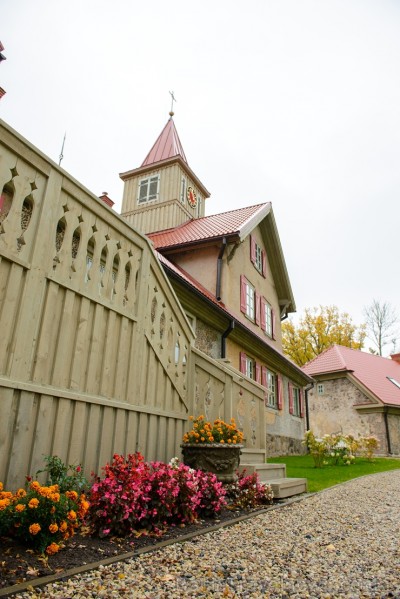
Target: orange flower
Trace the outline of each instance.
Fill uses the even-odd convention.
[[[60,532],[64,533],[67,530],[68,526],[66,521],[64,521],[60,524],[59,528]]]
[[[35,535],[39,533],[41,529],[40,525],[37,523],[35,523],[29,526],[29,532],[33,535]]]
[[[26,491],[22,488],[18,489],[18,490],[16,494],[16,497],[21,498],[26,496]]]
[[[37,508],[39,504],[39,500],[37,498],[33,498],[29,501],[28,505],[30,508],[35,509]]]
[[[60,494],[58,493],[52,493],[50,497],[50,499],[54,502],[59,502],[60,498]]]
[[[25,505],[21,504],[17,504],[15,507],[15,509],[17,512],[21,512],[25,510]]]
[[[46,553],[49,555],[52,555],[58,552],[59,550],[59,545],[55,543],[51,543],[46,549]]]
[[[9,504],[10,506],[10,500],[8,499],[0,499],[0,511],[6,510],[5,509]]]
[[[0,492],[3,491],[3,484],[4,483],[0,482]]]
[[[76,519],[76,512],[74,510],[70,510],[68,513],[68,520],[72,521]]]
[[[76,501],[78,497],[78,493],[76,491],[72,490],[73,491],[68,491],[65,493],[68,498],[74,501]]]
[[[54,524],[49,525],[49,528],[50,532],[54,534],[55,533],[58,531],[58,525],[56,523],[52,523]]]
[[[31,481],[30,487],[32,490],[36,490],[36,491],[40,489],[41,486],[39,482],[37,481],[33,481],[32,483]]]

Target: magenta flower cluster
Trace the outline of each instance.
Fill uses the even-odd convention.
[[[104,537],[110,535],[128,535],[139,529],[159,532],[169,526],[188,524],[203,516],[217,514],[225,504],[225,490],[214,474],[193,470],[181,463],[146,462],[139,452],[126,457],[115,454],[112,462],[103,468],[104,477],[93,484],[90,493],[91,512],[90,516],[92,532]]]

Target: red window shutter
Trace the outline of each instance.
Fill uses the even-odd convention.
[[[255,369],[256,379],[255,377],[256,382],[260,383],[261,385],[261,368],[260,364],[256,363],[255,365]]]
[[[250,237],[250,255],[251,261],[254,265],[255,264],[256,256],[256,242],[253,236],[251,234]]]
[[[246,374],[246,355],[244,352],[240,352],[240,372],[244,374]]]
[[[276,333],[275,335],[276,327],[276,317],[275,312],[272,308],[271,310],[272,328],[272,337],[275,341],[276,337]]]
[[[278,399],[277,404],[278,410],[282,410],[283,408],[283,381],[282,377],[279,373],[277,376],[277,387],[278,385],[277,396]]]
[[[267,387],[267,371],[266,367],[262,366],[261,369],[261,384],[265,387]]]
[[[241,274],[240,281],[240,310],[244,313],[246,313],[246,286],[247,282],[245,277]]]
[[[293,388],[291,383],[288,383],[289,399],[289,413],[292,414],[293,414],[294,410],[293,401]]]
[[[262,296],[260,299],[260,305],[261,319],[260,317],[261,323],[261,328],[264,332],[266,330],[266,326],[265,309],[266,301]]]
[[[255,321],[258,326],[260,325],[260,296],[256,291],[255,293]]]
[[[265,250],[262,250],[262,274],[265,279],[266,277],[266,254]]]
[[[301,389],[299,389],[299,394],[300,412],[300,417],[303,418],[304,418],[304,405],[303,390]]]

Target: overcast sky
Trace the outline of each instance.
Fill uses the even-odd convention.
[[[67,133],[62,166],[98,196],[106,190],[120,211],[123,186],[118,174],[139,166],[169,117],[171,90],[176,94],[175,123],[190,166],[211,193],[206,215],[268,201],[272,202],[299,314],[305,307],[336,304],[341,311],[348,311],[357,324],[361,323],[363,306],[378,298],[400,308],[399,243],[400,209],[400,4],[398,0],[253,0],[151,1],[117,0],[1,0],[1,39],[7,59],[0,65],[0,84],[7,92],[0,103],[0,117],[58,163],[63,137]]]

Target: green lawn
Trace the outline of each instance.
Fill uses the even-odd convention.
[[[268,459],[268,463],[286,463],[286,475],[289,477],[300,477],[308,479],[308,491],[311,492],[319,491],[323,489],[351,479],[370,474],[392,470],[396,469],[400,469],[400,459],[388,458],[374,458],[372,463],[361,457],[357,458],[354,464],[350,466],[341,465],[335,466],[326,465],[322,468],[315,468],[312,455],[304,455],[302,456],[286,456]]]

